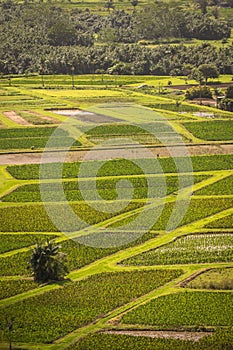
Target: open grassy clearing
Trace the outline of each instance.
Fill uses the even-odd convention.
[[[136,324],[158,326],[165,328],[189,326],[195,327],[200,326],[204,327],[211,326],[231,326],[233,321],[233,293],[203,292],[182,292],[159,297],[142,306],[137,308],[123,316],[122,322],[126,324]]]
[[[163,82],[165,86],[170,79],[174,85],[180,84],[183,85],[184,83],[184,78],[180,77],[161,76],[144,76],[124,75],[114,76],[106,74],[91,74],[87,75],[79,75],[74,77],[76,86],[102,86],[104,89],[107,86],[125,85],[129,85],[133,84],[137,86],[143,83],[150,85],[155,84],[157,85],[162,82]],[[13,87],[30,87],[30,89],[34,87],[42,87],[42,78],[38,74],[33,76],[27,76],[29,77],[21,76],[22,77],[14,76],[11,77]],[[72,87],[72,79],[71,75],[44,75],[44,82],[46,88],[51,86],[56,87]],[[0,85],[2,90],[2,94],[6,94],[6,92],[11,91],[9,84],[6,78],[4,79],[0,79]],[[225,76],[220,76],[221,81],[225,80],[230,82],[231,78],[231,75]]]
[[[179,238],[174,241],[173,242],[161,247],[124,261],[124,264],[129,265],[165,265],[197,263],[227,262],[231,262],[233,258],[233,235],[225,233],[194,234]]]
[[[205,272],[198,275],[193,279],[185,285],[185,286],[189,288],[200,289],[207,289],[228,290],[233,290],[233,268],[221,268],[217,269],[209,269],[211,270]]]
[[[149,85],[153,85],[157,86],[162,83],[165,87],[167,85],[168,81],[172,81],[172,85],[185,85],[185,77],[158,76],[146,75],[134,76],[136,75],[122,75],[116,76],[105,74],[90,74],[88,75],[79,75],[75,76],[75,85],[78,86],[101,85],[104,87],[107,85],[109,86],[122,85],[130,85],[134,84],[135,86],[139,85],[143,83]],[[12,85],[16,87],[29,87],[30,89],[34,87],[42,87],[42,80],[41,76],[37,75],[27,76],[28,77],[12,75],[11,77]],[[71,75],[44,75],[44,79],[45,87],[53,86],[57,87],[68,86],[72,87],[72,79]],[[0,79],[0,85],[4,95],[8,91],[12,91],[6,78],[2,78],[4,79]],[[222,75],[217,79],[211,79],[211,81],[218,83],[219,81],[223,83],[231,82],[232,76],[231,74],[227,75]],[[187,81],[191,84],[196,83],[194,80]]]
[[[178,269],[171,271],[141,271],[100,274],[78,282],[65,284],[59,289],[39,295],[7,307],[3,307],[0,311],[2,320],[6,314],[15,317],[15,325],[14,340],[32,342],[50,342],[92,321],[98,317],[133,299],[145,294],[178,276],[182,273]],[[131,282],[129,285],[129,278]]]

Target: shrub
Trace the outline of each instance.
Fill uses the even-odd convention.
[[[199,87],[194,87],[190,89],[187,89],[185,93],[185,98],[191,100],[195,99],[196,98],[212,98],[212,94],[211,89],[205,86],[201,86]]]

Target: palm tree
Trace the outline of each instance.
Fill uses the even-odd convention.
[[[55,242],[47,240],[46,244],[37,244],[32,253],[31,258],[29,262],[30,268],[32,269],[35,281],[40,282],[46,282],[50,280],[59,280],[63,279],[68,272],[68,270],[65,264],[65,254],[59,252],[60,246],[55,244]]]
[[[133,13],[137,12],[136,11],[136,7],[138,4],[138,0],[132,0],[131,3],[133,7]]]
[[[110,13],[110,9],[114,9],[114,7],[113,0],[107,0],[107,2],[105,6],[108,10],[109,14]]]

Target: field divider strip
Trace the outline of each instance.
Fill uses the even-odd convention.
[[[222,211],[210,216],[196,221],[178,228],[172,232],[162,234],[142,244],[135,247],[129,248],[114,254],[116,256],[112,256],[111,263],[113,266],[120,262],[133,256],[143,253],[152,249],[156,249],[157,248],[173,241],[177,238],[198,231],[204,225],[211,220],[211,221],[215,221],[216,219],[221,218],[228,215],[233,212],[233,207]]]
[[[199,144],[205,142],[205,140],[200,139],[196,137],[189,131],[188,131],[182,123],[182,122],[171,120],[169,122],[178,134],[183,136],[189,140],[191,140],[192,143]]]
[[[180,293],[188,291],[193,291],[193,289],[182,288],[177,285],[192,275],[200,270],[206,269],[206,266],[199,265],[187,266],[187,265],[181,267],[184,273],[179,277],[152,291],[112,311],[96,322],[80,328],[69,334],[55,341],[53,349],[57,349],[61,350],[66,349],[70,346],[89,334],[95,333],[101,330],[107,329],[120,328],[118,323],[121,317],[126,313],[136,308],[153,300],[162,296],[167,295],[174,293]],[[221,267],[228,267],[229,264],[221,264]],[[219,267],[219,264],[215,263],[213,267]],[[176,269],[180,269],[180,266],[177,266]],[[233,262],[230,265],[233,266]],[[213,266],[209,264],[208,266]]]
[[[98,180],[102,181],[107,180],[124,179],[145,178],[149,177],[150,178],[158,178],[163,176],[163,174],[151,174],[127,175],[105,176],[94,178],[93,177],[77,178],[50,179],[36,180],[38,179],[28,180],[22,180],[13,178],[7,171],[5,166],[0,166],[0,170],[3,175],[0,174],[0,178],[3,182],[7,182],[0,194],[1,198],[17,189],[26,185],[35,184],[39,185],[41,183],[60,183],[77,182],[94,181]],[[213,176],[217,173],[204,172],[206,173],[201,172],[195,173],[195,175],[206,175]],[[177,177],[177,173],[167,173],[164,177]],[[18,203],[16,202],[1,202],[1,206],[10,205],[7,203]],[[185,173],[181,176],[188,176],[192,173]],[[22,204],[29,203],[36,203],[34,202],[26,202]]]
[[[102,258],[87,266],[75,272],[69,274],[68,278],[69,277],[75,281],[77,281],[87,277],[91,275],[96,274],[103,272],[110,272],[115,271],[120,269],[114,264],[123,258],[122,253],[120,258],[119,252],[110,256]],[[45,292],[60,287],[58,283],[56,286],[52,285],[42,287],[38,290],[29,291],[25,293],[0,301],[0,306],[6,306],[11,304],[25,299]],[[165,266],[153,266],[143,267],[145,266],[137,267],[120,267],[122,271],[129,269],[131,270],[136,269],[156,269],[160,268],[167,269],[192,268],[192,270],[197,268],[204,267],[208,267],[208,264],[198,264],[192,265],[188,264],[188,266],[181,265]],[[130,250],[134,252],[129,255],[136,255],[139,252],[135,252],[135,248],[129,248],[125,251],[123,251],[124,254]],[[229,266],[230,263],[215,263],[214,266]],[[145,243],[140,247],[141,252],[145,251]],[[157,242],[156,246],[160,246],[163,242]],[[172,239],[174,239],[178,236],[173,235]],[[154,239],[150,241],[150,244],[155,241]],[[213,266],[213,264],[210,265]]]
[[[233,209],[228,209],[221,212],[206,218],[196,221],[193,225],[193,223],[180,227],[172,232],[163,234],[138,246],[127,249],[116,253],[98,260],[76,271],[71,272],[68,277],[74,280],[78,280],[97,273],[101,272],[114,271],[115,266],[118,262],[130,257],[160,246],[173,240],[177,237],[188,233],[190,227],[192,229],[196,229],[204,223],[207,221],[205,220],[211,218],[216,221],[215,217],[223,216],[228,215],[229,212],[232,212]],[[175,199],[171,197],[170,200],[174,201]],[[105,222],[102,222],[97,225],[103,224]],[[135,210],[141,209],[140,207]]]
[[[71,234],[70,232],[69,237],[69,238],[73,238],[88,235],[97,231],[95,230],[102,227],[107,227],[107,226],[122,220],[136,214],[141,212],[144,209],[141,207],[132,210],[128,212],[123,213],[106,220],[103,221],[91,226],[86,229],[75,232]],[[219,174],[214,177],[209,178],[204,180],[199,183],[195,184],[193,187],[198,187],[198,189],[203,187],[204,185],[205,187],[207,182],[209,184],[217,181],[216,178],[219,179],[220,175]],[[22,248],[17,251],[17,250],[12,251],[7,253],[3,253],[0,257],[4,257],[11,256],[18,253],[18,252],[22,252],[30,250],[33,246],[32,246],[28,248]],[[158,201],[158,202],[147,205],[147,209],[150,209],[158,206],[161,205],[160,201]],[[173,202],[177,199],[173,195],[169,195],[168,197],[167,195],[167,202]],[[184,195],[186,195],[190,193],[190,187],[189,187],[182,190]],[[226,211],[221,212],[206,218],[202,219],[202,220],[215,217],[218,214],[225,212]],[[231,209],[226,209],[227,213]],[[217,219],[210,220],[212,221],[216,220]],[[183,226],[187,228],[187,225]],[[192,224],[193,223],[189,224],[188,225],[188,226]],[[63,240],[65,239],[61,239],[61,241]],[[218,215],[217,218],[219,218]],[[199,219],[198,222],[200,221]],[[191,188],[192,189],[192,185]]]

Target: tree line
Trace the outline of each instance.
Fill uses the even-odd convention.
[[[220,50],[208,44],[187,47],[183,45],[159,45],[151,49],[144,44],[147,39],[155,43],[164,38],[177,38],[222,39],[226,40],[230,35],[230,24],[208,13],[204,13],[197,7],[189,11],[178,7],[156,2],[138,9],[130,14],[123,11],[113,11],[106,16],[91,13],[87,10],[74,9],[69,11],[58,7],[45,4],[15,4],[10,0],[0,3],[0,74],[16,74],[36,72],[47,74],[72,73],[76,74],[106,72],[114,74],[133,74],[184,75],[187,64],[196,67],[204,63],[216,65],[220,73],[232,73],[231,69],[233,57],[232,52],[232,46],[223,45]]]

